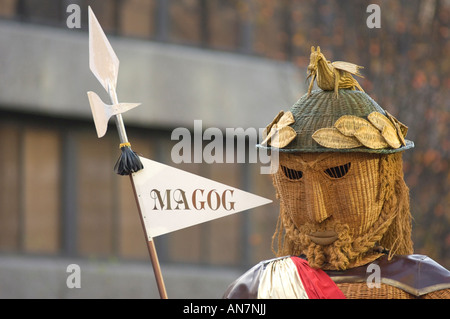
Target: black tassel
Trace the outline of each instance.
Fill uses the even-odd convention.
[[[143,169],[143,166],[138,155],[131,149],[130,143],[124,143],[120,144],[121,154],[116,163],[114,169],[115,172],[120,175],[129,175],[142,169]]]

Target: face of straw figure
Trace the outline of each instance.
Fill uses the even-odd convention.
[[[380,156],[375,154],[357,153],[280,153],[280,166],[277,173],[273,176],[276,189],[280,199],[282,220],[291,248],[290,254],[305,254],[312,266],[320,267],[326,264],[333,264],[332,268],[345,268],[360,252],[353,249],[354,240],[373,230],[374,226],[380,215],[383,202],[379,197],[380,182],[379,173]]]

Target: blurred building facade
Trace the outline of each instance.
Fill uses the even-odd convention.
[[[129,179],[117,175],[112,171],[119,154],[117,131],[112,123],[105,138],[97,139],[86,94],[90,90],[95,91],[107,102],[108,97],[89,70],[88,61],[87,5],[91,6],[110,40],[121,62],[117,89],[120,101],[141,102],[140,109],[124,115],[127,131],[134,150],[147,157],[274,200],[270,177],[259,173],[260,163],[196,163],[174,164],[171,159],[171,149],[177,140],[171,141],[171,131],[179,126],[193,130],[194,120],[202,120],[203,129],[216,127],[224,131],[224,144],[238,137],[225,135],[225,128],[264,128],[279,110],[290,108],[304,88],[297,70],[291,62],[273,60],[254,55],[250,43],[251,25],[240,18],[235,3],[191,1],[1,1],[0,31],[2,76],[0,134],[7,144],[8,152],[1,152],[0,249],[5,256],[33,257],[29,266],[53,273],[36,261],[43,258],[75,258],[77,263],[117,261],[150,262]],[[179,231],[155,239],[161,264],[194,267],[244,267],[271,256],[270,241],[276,222],[278,209],[275,204]],[[15,289],[0,292],[0,297],[33,296],[25,284],[23,290],[8,281],[16,266],[5,263],[3,287],[10,286]],[[77,4],[81,10],[81,29],[69,29],[65,21],[71,14],[65,10],[69,4]],[[183,297],[209,296],[206,282],[199,293],[188,289]],[[97,295],[85,287],[85,296],[102,296],[102,291]],[[246,152],[255,145],[246,144]],[[227,287],[223,284],[215,289],[223,290]]]
[[[114,174],[113,167],[119,154],[117,133],[113,124],[104,138],[97,139],[86,94],[91,89],[108,102],[107,96],[88,68],[87,6],[91,6],[114,47],[121,63],[117,91],[121,102],[142,102],[141,106],[123,115],[133,150],[147,157],[274,200],[273,204],[159,237],[155,239],[161,263],[173,274],[191,269],[241,269],[272,256],[271,237],[276,225],[278,206],[269,176],[259,174],[261,163],[175,164],[171,161],[172,130],[180,126],[193,130],[194,120],[202,120],[203,128],[262,128],[281,110],[287,110],[306,91],[304,74],[311,45],[320,45],[329,60],[346,60],[366,67],[362,85],[375,100],[410,127],[409,138],[416,142],[416,149],[405,155],[406,182],[410,185],[416,247],[416,251],[427,254],[449,268],[450,226],[450,147],[448,143],[450,112],[448,94],[450,82],[450,65],[444,59],[450,51],[450,4],[446,1],[412,1],[402,7],[399,2],[382,5],[382,27],[378,30],[366,28],[366,2],[356,0],[340,5],[327,1],[179,0],[104,0],[100,1],[72,0],[0,0],[0,136],[4,146],[0,156],[0,250],[3,257],[26,256],[26,261],[67,258],[75,262],[92,261],[137,262],[150,263],[129,180]],[[75,3],[81,10],[81,24],[79,30],[67,27],[67,6]],[[177,297],[208,296],[207,280],[203,286],[198,286]],[[14,262],[3,261],[3,286],[11,285],[4,277],[13,278]],[[54,289],[48,296],[71,297]],[[16,297],[29,296],[17,287]],[[209,276],[216,279],[227,272],[220,271]],[[191,283],[202,277],[191,276]],[[246,152],[255,146],[246,144]],[[0,296],[9,297],[4,289]],[[106,296],[92,292],[91,296]]]

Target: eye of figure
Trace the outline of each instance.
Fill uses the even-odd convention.
[[[336,179],[344,177],[348,172],[350,168],[351,164],[352,163],[346,163],[346,164],[339,166],[329,168],[324,171],[328,176],[334,179]]]
[[[297,180],[301,179],[303,175],[302,171],[295,170],[281,165],[282,170],[285,176],[291,180]]]

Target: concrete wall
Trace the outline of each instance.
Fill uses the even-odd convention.
[[[236,54],[132,39],[108,37],[120,61],[117,93],[120,102],[139,102],[143,104],[125,115],[126,122],[147,126],[168,127],[192,127],[194,119],[202,119],[205,126],[222,128],[231,127],[264,127],[281,109],[286,110],[295,103],[299,96],[304,93],[304,71],[299,72],[292,64]],[[105,91],[89,70],[88,51],[88,34],[84,32],[22,24],[9,21],[0,21],[0,107],[61,116],[74,116],[91,118],[86,92],[90,90],[100,95],[106,103],[111,103]]]
[[[298,71],[292,64],[236,54],[130,39],[109,37],[121,63],[117,91],[120,102],[142,102],[141,106],[124,115],[125,124],[133,124],[137,126],[171,128],[182,126],[192,129],[194,120],[201,119],[204,127],[234,128],[263,127],[281,110],[287,110],[304,92],[304,70]],[[36,114],[50,115],[56,119],[62,117],[92,119],[86,92],[91,90],[100,95],[105,102],[110,103],[108,96],[88,68],[88,34],[79,31],[24,24],[12,21],[0,21],[0,108]],[[64,259],[53,256],[15,256],[1,255],[0,260],[0,298],[159,298],[150,263],[112,262]],[[220,298],[227,287],[241,272],[217,267],[175,266],[162,265],[169,298]],[[81,289],[68,289],[66,283],[68,265],[74,263],[81,266]]]
[[[34,257],[30,256],[0,256],[0,299],[51,298],[67,299],[84,298],[82,299],[113,298],[156,299],[160,298],[153,273],[151,262],[137,262],[98,261],[79,259]],[[221,298],[229,284],[239,277],[243,272],[229,269],[197,266],[169,265],[162,264],[161,268],[167,292],[169,298],[183,299],[210,298],[214,299]],[[80,288],[68,288],[66,281],[74,272],[66,267],[74,263],[80,267]]]

